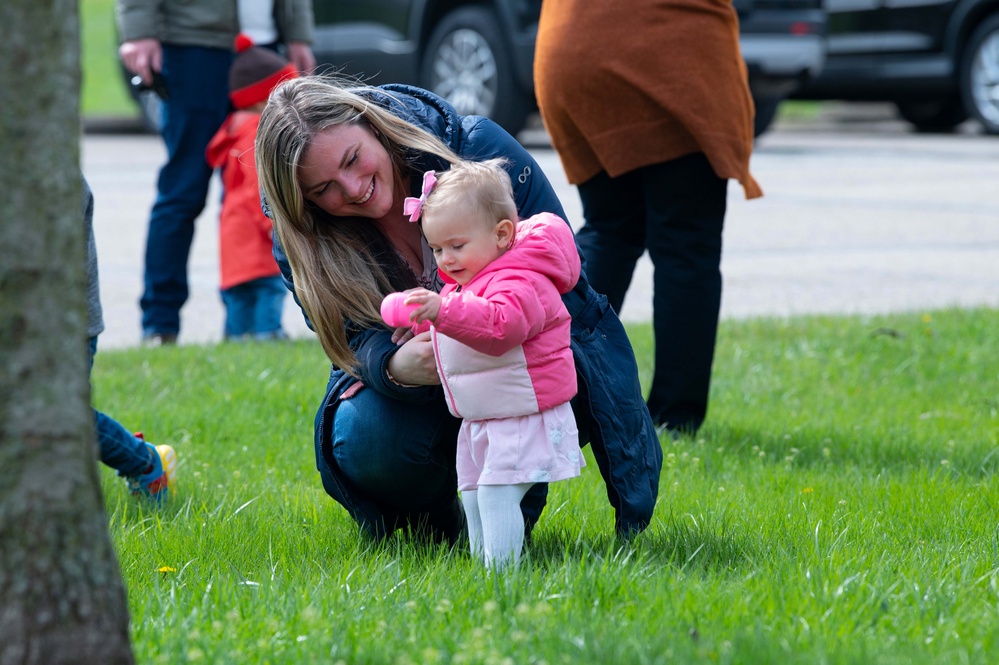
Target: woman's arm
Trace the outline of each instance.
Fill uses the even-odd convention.
[[[365,385],[390,398],[416,403],[424,403],[436,398],[440,382],[437,372],[429,332],[417,336],[398,346],[392,340],[392,331],[380,328],[352,332],[348,329],[350,344],[358,359],[361,379]]]

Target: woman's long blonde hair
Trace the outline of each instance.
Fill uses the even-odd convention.
[[[380,300],[389,292],[417,284],[414,275],[406,273],[401,260],[369,218],[333,217],[306,200],[297,177],[300,161],[315,137],[325,130],[339,125],[367,123],[388,151],[398,184],[411,167],[408,162],[422,153],[430,153],[451,164],[459,159],[440,139],[398,117],[372,101],[371,94],[389,100],[391,93],[368,87],[347,88],[342,81],[329,77],[303,77],[287,81],[273,91],[260,119],[255,146],[255,157],[259,180],[273,218],[275,230],[291,266],[296,293],[329,359],[338,367],[358,377],[358,359],[348,342],[344,326],[351,325],[363,329],[381,325]]]

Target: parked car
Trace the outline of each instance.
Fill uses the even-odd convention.
[[[316,35],[313,47],[321,71],[335,70],[374,84],[392,82],[413,84],[436,92],[454,104],[459,113],[486,115],[516,135],[536,108],[533,84],[533,56],[542,0],[314,0]],[[757,104],[756,134],[767,130],[782,99],[821,70],[824,54],[825,17],[819,0],[733,0],[740,17],[742,51],[748,67],[751,91]],[[149,92],[132,88],[149,125],[158,126],[158,100]],[[622,11],[627,11],[627,3],[622,1]]]
[[[826,16],[822,8],[822,0],[732,0],[740,20],[740,47],[747,66],[750,89],[756,109],[754,133],[758,136],[767,130],[775,117],[780,103],[796,90],[819,75],[824,65],[826,50]]]
[[[922,0],[907,2],[892,0],[825,0],[828,17],[828,49],[826,63],[820,76],[793,94],[796,98],[859,101],[884,101],[894,103],[902,117],[921,131],[947,131],[971,117],[980,121],[988,134],[999,134],[999,0]]]

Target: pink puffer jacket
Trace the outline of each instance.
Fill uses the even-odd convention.
[[[442,306],[431,331],[438,368],[450,409],[455,416],[473,420],[509,417],[536,413],[569,401],[577,392],[576,374],[570,345],[570,317],[559,296],[571,290],[580,276],[580,260],[569,225],[555,214],[542,213],[518,223],[513,247],[462,287],[450,282],[442,291]]]

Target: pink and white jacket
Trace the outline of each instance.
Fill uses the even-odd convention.
[[[445,277],[441,308],[434,324],[420,323],[415,331],[431,330],[438,370],[452,415],[471,420],[501,418],[533,414],[568,402],[577,392],[576,372],[570,347],[570,317],[559,296],[571,290],[580,276],[580,259],[570,227],[557,215],[542,213],[518,223],[513,246],[462,287]]]

